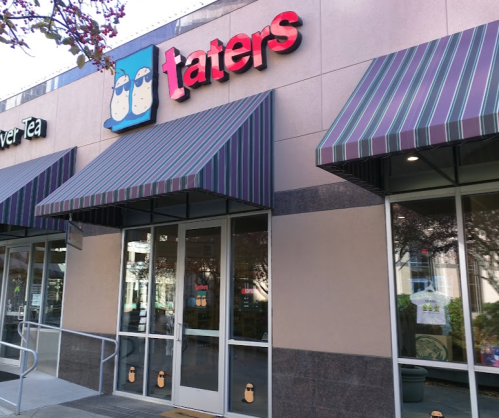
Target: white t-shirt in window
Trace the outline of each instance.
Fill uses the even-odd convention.
[[[417,324],[436,325],[445,325],[446,323],[445,309],[451,298],[440,292],[436,291],[422,291],[411,295],[410,298],[413,304],[417,306]]]

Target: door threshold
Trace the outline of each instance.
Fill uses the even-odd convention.
[[[117,396],[133,399],[136,399],[141,401],[155,403],[153,404],[163,405],[172,409],[161,414],[158,416],[166,416],[162,414],[164,414],[172,411],[176,409],[180,410],[189,411],[204,414],[209,417],[222,418],[226,415],[213,413],[211,412],[184,407],[174,404],[170,401],[152,397],[145,396],[117,390],[112,391],[112,395]],[[185,415],[179,415],[179,418],[189,418]]]
[[[167,418],[223,418],[223,416],[200,410],[190,409],[191,408],[173,407],[176,408],[159,415]]]

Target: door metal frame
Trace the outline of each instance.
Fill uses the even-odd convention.
[[[179,223],[179,230],[177,266],[176,319],[174,351],[174,364],[173,371],[174,379],[172,383],[172,400],[175,405],[196,409],[209,409],[209,412],[223,414],[225,402],[225,372],[226,330],[225,321],[227,309],[225,302],[226,298],[227,266],[227,219]],[[182,357],[181,353],[183,321],[184,301],[185,249],[186,230],[193,230],[220,227],[221,252],[220,257],[220,303],[219,324],[218,383],[218,391],[214,392],[200,389],[183,387],[180,383],[181,379],[181,371]]]
[[[224,311],[225,319],[221,317],[226,327],[224,339],[221,343],[225,351],[223,385],[224,410],[222,414],[228,417],[241,418],[249,416],[229,411],[229,351],[231,346],[256,346],[268,349],[268,418],[272,418],[272,342],[273,338],[272,319],[272,258],[271,254],[272,244],[272,213],[268,210],[257,210],[249,212],[236,213],[228,215],[214,216],[198,219],[139,225],[123,228],[121,239],[121,255],[119,291],[117,297],[117,312],[116,333],[118,338],[128,336],[132,337],[145,338],[146,342],[145,349],[149,350],[148,342],[150,338],[169,340],[176,339],[178,330],[176,325],[174,335],[149,334],[149,321],[147,325],[147,333],[141,334],[121,331],[123,286],[125,267],[125,240],[126,232],[130,230],[149,228],[154,238],[158,226],[173,225],[186,226],[190,229],[196,226],[210,222],[221,222],[225,224],[226,250],[226,256],[221,266],[226,268],[227,275],[224,284],[225,288]],[[230,326],[228,314],[230,307],[229,293],[231,288],[230,273],[231,258],[232,256],[230,248],[231,238],[231,221],[235,218],[252,217],[250,216],[267,215],[268,250],[269,288],[268,342],[253,342],[233,340],[228,337]],[[150,402],[167,405],[176,406],[175,399],[175,385],[172,381],[172,400],[160,399],[147,395],[148,367],[148,351],[146,351],[144,367],[144,385],[142,394],[127,392],[118,388],[119,382],[118,376],[119,366],[119,361],[115,361],[113,394],[133,399],[142,400],[146,399]],[[179,320],[178,311],[177,292],[174,300],[176,305],[175,314],[175,324]],[[152,269],[150,269],[149,282],[149,289],[152,288]],[[176,350],[174,350],[173,368],[175,368],[176,356]],[[151,249],[151,261],[154,257],[154,244]],[[183,284],[176,282],[176,289]],[[151,290],[148,297],[151,298]],[[176,370],[173,371],[176,376]]]
[[[2,296],[0,302],[0,339],[2,339],[5,325],[6,304],[7,292],[8,271],[10,270],[11,256],[12,253],[28,252],[28,259],[26,283],[26,287],[24,297],[24,311],[23,318],[26,313],[28,301],[28,297],[31,285],[32,269],[32,250],[33,244],[29,244],[27,245],[6,247],[2,283]],[[0,356],[0,362],[6,364],[10,364],[18,366],[20,363],[20,357],[16,360],[10,359]]]
[[[25,299],[26,305],[25,309],[29,308],[31,304],[29,297],[31,289],[33,276],[34,262],[34,249],[36,244],[41,243],[45,244],[43,271],[42,274],[41,303],[38,323],[43,324],[45,313],[45,300],[48,284],[47,274],[49,265],[50,247],[51,243],[55,241],[60,241],[66,238],[64,233],[56,233],[53,234],[14,239],[0,241],[0,246],[5,247],[5,252],[4,271],[0,278],[2,285],[0,289],[0,339],[3,334],[4,312],[6,300],[5,284],[10,260],[10,253],[27,249],[30,253],[30,259],[28,269],[28,278]],[[18,365],[19,361],[14,361],[0,357],[0,363]],[[59,339],[57,358],[57,365],[56,376],[59,372],[60,350],[61,339]],[[62,324],[64,313],[64,303],[63,303],[61,313],[61,322]],[[68,250],[66,245],[65,264],[67,265]],[[64,286],[62,297],[63,302],[65,296],[66,286]],[[39,339],[37,334],[36,350],[38,350]]]

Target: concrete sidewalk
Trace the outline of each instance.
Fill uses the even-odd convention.
[[[22,412],[21,417],[52,418],[154,418],[158,418],[159,414],[173,409],[172,407],[128,398],[119,396],[98,395],[66,403],[29,410]],[[11,418],[17,417],[15,414],[6,415]]]
[[[119,396],[100,396],[97,392],[34,370],[24,379],[24,386],[21,404],[21,417],[54,418],[145,418],[158,417],[159,414],[173,409],[172,407]],[[17,400],[19,380],[16,379],[0,383],[0,397],[13,401]],[[0,401],[0,417],[17,417],[14,413],[14,407]],[[19,375],[19,367],[0,364],[0,370]]]
[[[54,377],[44,373],[34,371],[25,377],[23,385],[23,394],[21,404],[21,411],[25,411],[63,403],[97,395],[98,392]],[[0,382],[0,397],[7,399],[13,402],[17,401],[19,382],[19,378],[4,382]],[[0,401],[0,417],[9,415],[14,411],[14,407],[4,402]],[[19,367],[2,364],[0,364],[0,370],[18,375],[20,374]]]

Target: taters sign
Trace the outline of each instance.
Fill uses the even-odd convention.
[[[225,46],[218,38],[211,40],[209,51],[198,50],[185,57],[174,47],[165,51],[165,61],[162,65],[162,71],[166,74],[170,98],[178,102],[184,101],[190,98],[190,90],[209,84],[214,80],[222,82],[229,80],[230,72],[241,74],[253,67],[260,71],[267,68],[267,49],[279,54],[289,54],[298,49],[302,40],[302,36],[298,29],[303,23],[299,16],[292,10],[277,15],[269,25],[251,35],[239,34],[231,38]],[[155,122],[159,103],[158,88],[158,61],[159,49],[155,46],[149,46],[117,61],[113,91],[110,107],[110,117],[104,122],[104,127],[116,132],[120,132]]]
[[[14,128],[7,131],[0,130],[0,151],[10,147],[11,144],[16,146],[20,144],[22,139],[30,140],[35,138],[46,137],[47,122],[45,120],[32,117],[29,117],[22,120],[24,126],[24,130],[18,128]]]
[[[300,32],[295,28],[302,25],[302,21],[295,12],[289,11],[280,14],[273,19],[272,24],[249,36],[245,34],[239,34],[230,39],[225,47],[219,39],[215,39],[210,42],[210,49],[206,52],[199,50],[192,53],[186,58],[174,47],[165,52],[165,62],[162,67],[163,72],[167,74],[170,98],[179,102],[189,99],[190,95],[190,88],[195,89],[203,85],[210,84],[213,79],[223,83],[229,79],[229,72],[243,73],[253,67],[260,71],[267,68],[267,48],[278,54],[287,54],[295,51],[300,46],[302,38]],[[182,68],[185,66],[186,68],[182,76]]]

